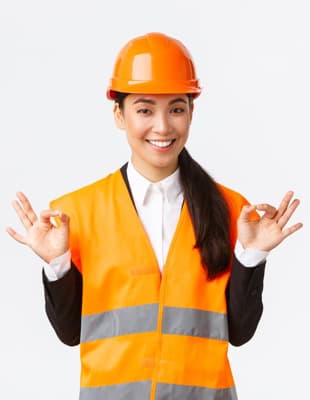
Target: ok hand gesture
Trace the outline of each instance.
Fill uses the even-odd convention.
[[[291,202],[294,194],[292,191],[288,191],[282,200],[278,209],[268,204],[263,204],[244,206],[240,214],[238,221],[238,238],[244,248],[253,248],[259,250],[269,251],[276,247],[287,237],[298,230],[302,227],[302,223],[298,223],[286,228],[287,223],[295,211],[299,204],[299,200],[295,199]],[[264,213],[259,219],[254,220],[250,220],[250,214],[254,211],[259,211]]]
[[[10,227],[6,229],[10,236],[18,242],[27,246],[32,249],[35,253],[47,263],[50,263],[51,260],[65,253],[69,247],[69,217],[57,210],[46,210],[41,212],[39,218],[34,211],[28,198],[22,193],[18,191],[17,196],[19,201],[14,200],[12,204],[19,218],[26,230],[26,234],[23,236]],[[60,226],[56,226],[53,222],[53,217],[58,217],[58,219],[61,223]]]

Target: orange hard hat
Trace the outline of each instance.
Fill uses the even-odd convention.
[[[115,92],[130,93],[161,94],[168,93],[191,93],[196,98],[201,92],[195,70],[194,64],[191,55],[184,45],[178,40],[161,33],[149,33],[130,40],[121,50],[116,60],[112,77],[110,81],[110,85],[107,90],[107,98],[113,100],[115,97]]]

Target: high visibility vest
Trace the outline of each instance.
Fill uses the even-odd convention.
[[[230,269],[213,280],[208,281],[200,257],[199,250],[195,249],[195,236],[187,204],[184,202],[163,270],[161,273],[151,244],[136,211],[120,169],[103,179],[51,202],[51,207],[59,209],[70,215],[70,245],[73,262],[83,275],[83,295],[80,345],[81,367],[81,379],[80,400],[236,400],[237,396],[227,355],[229,334],[227,320],[225,291],[230,274]],[[231,237],[232,249],[236,238],[236,220],[245,201],[241,195],[224,187],[219,186],[228,204],[231,217]]]

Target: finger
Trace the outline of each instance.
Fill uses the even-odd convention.
[[[244,206],[243,206],[240,213],[239,218],[240,221],[248,221],[250,220],[250,216],[252,212],[256,210],[256,205],[246,205]]]
[[[59,218],[63,224],[68,224],[69,222],[69,216],[61,212],[59,212]]]
[[[40,214],[40,222],[47,225],[53,225],[51,219],[52,218],[59,216],[61,214],[59,210],[53,210],[49,209],[47,210],[43,210]]]
[[[297,223],[292,226],[283,230],[282,235],[283,233],[283,239],[284,239],[293,233],[297,231],[303,227],[303,224],[301,223]]]
[[[13,200],[12,203],[12,205],[18,216],[21,222],[27,231],[33,225],[31,221],[28,217],[24,210],[20,204],[17,200]]]
[[[287,223],[298,206],[299,206],[300,202],[298,199],[295,199],[287,209],[283,215],[279,218],[278,223],[279,227],[282,229]]]
[[[16,195],[19,200],[21,203],[29,220],[33,223],[32,224],[37,220],[37,216],[33,209],[29,200],[24,193],[20,192],[17,192]]]
[[[278,221],[286,211],[292,198],[294,194],[294,192],[292,191],[288,191],[285,195],[281,202],[276,215],[275,216],[275,220]]]
[[[69,224],[69,216],[65,214],[58,210],[53,210],[58,214],[52,216],[51,220],[52,224],[56,227],[64,226],[68,226]]]
[[[11,227],[7,227],[6,230],[9,235],[14,239],[20,243],[22,244],[26,244],[26,241],[24,237],[18,233],[13,229]]]
[[[263,211],[264,213],[263,217],[269,218],[270,219],[274,218],[277,213],[277,209],[274,207],[268,204],[264,203],[265,204],[258,204],[256,208],[257,208],[258,211]]]

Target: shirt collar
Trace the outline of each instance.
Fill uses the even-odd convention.
[[[155,183],[148,180],[136,170],[131,161],[128,161],[127,172],[128,179],[132,193],[135,203],[140,205],[144,205],[148,198],[155,191],[161,191],[169,203],[175,201],[179,194],[183,192],[180,180],[180,173],[179,168],[173,173],[167,177],[162,180]]]

